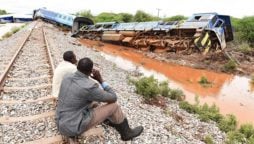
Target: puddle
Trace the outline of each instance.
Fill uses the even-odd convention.
[[[214,102],[220,109],[221,113],[226,114],[232,114],[236,115],[240,123],[244,123],[248,122],[254,124],[254,113],[253,115],[254,107],[254,86],[250,83],[250,79],[246,77],[237,76],[221,73],[211,72],[213,71],[200,70],[192,68],[163,62],[146,57],[139,53],[130,50],[124,47],[107,44],[103,44],[103,46],[95,47],[99,50],[102,51],[101,55],[106,59],[115,63],[119,67],[126,70],[131,71],[138,70],[146,76],[152,75],[159,80],[168,80],[170,87],[174,88],[178,88],[184,91],[186,95],[186,100],[193,103],[196,95],[200,96],[200,102],[203,103],[213,104]],[[198,82],[202,76],[206,77],[212,83],[212,87],[204,87],[198,83]],[[97,44],[92,41],[82,40],[80,41],[86,45],[93,46]]]

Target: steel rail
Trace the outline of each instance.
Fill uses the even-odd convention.
[[[42,28],[44,40],[46,45],[46,49],[48,57],[49,63],[50,63],[51,71],[51,76],[53,76],[53,74],[55,67],[53,63],[52,55],[50,54],[52,54],[50,50],[48,41],[46,37],[46,32],[45,34],[44,28]]]
[[[10,62],[6,68],[5,69],[3,73],[0,77],[0,94],[3,90],[3,86],[8,73],[13,65],[15,61],[21,50],[24,46],[31,34],[37,24],[37,22],[30,31],[28,35],[26,37],[22,43],[19,47],[18,49],[12,58]]]

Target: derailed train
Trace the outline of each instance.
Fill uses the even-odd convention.
[[[161,21],[143,22],[132,22],[126,23],[110,22],[106,22],[98,23],[94,24],[92,20],[82,17],[69,16],[54,12],[43,9],[39,9],[34,12],[34,16],[38,18],[38,16],[51,21],[72,27],[73,36],[80,36],[84,38],[95,40],[99,40],[119,43],[133,47],[140,48],[148,48],[152,51],[158,48],[164,49],[166,51],[184,52],[188,54],[192,53],[193,51],[197,51],[206,54],[210,50],[214,51],[219,50],[223,50],[226,46],[226,42],[233,41],[233,32],[231,24],[230,17],[226,15],[220,15],[216,13],[201,13],[193,15],[185,21],[177,21],[165,22]],[[68,22],[62,18],[67,18]]]
[[[194,51],[198,51],[206,54],[210,50],[223,50],[226,46],[226,42],[233,41],[233,32],[231,24],[230,17],[225,15],[219,15],[216,13],[198,13],[200,14],[195,14],[185,21],[177,21],[165,22],[161,21],[143,22],[139,22],[121,23],[115,22],[97,23],[94,25],[85,25],[79,29],[73,28],[73,33],[80,35],[85,38],[97,40],[119,42],[133,47],[140,48],[144,47],[153,50],[157,48],[162,48],[167,51],[184,52],[188,54]]]

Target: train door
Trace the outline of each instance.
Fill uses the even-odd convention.
[[[230,18],[229,16],[223,15],[218,15],[218,17],[224,21],[224,25],[223,28],[225,32],[225,38],[227,42],[230,41],[234,40],[233,39],[233,32],[231,23]]]

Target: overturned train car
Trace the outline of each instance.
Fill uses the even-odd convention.
[[[92,25],[94,24],[93,21],[87,18],[83,17],[78,17],[74,15],[67,14],[54,11],[46,9],[47,8],[40,8],[33,11],[33,18],[34,20],[39,19],[41,19],[58,25],[65,26],[69,28],[78,29],[85,25]]]
[[[143,22],[135,22],[125,23],[111,22],[97,23],[93,25],[88,25],[80,24],[78,20],[72,24],[78,25],[72,28],[73,35],[78,35],[84,38],[96,40],[115,42],[130,46],[137,48],[148,48],[152,51],[158,48],[166,50],[164,51],[184,52],[189,54],[195,51],[205,54],[209,51],[213,51],[222,50],[226,47],[226,42],[233,41],[233,33],[231,24],[230,17],[225,15],[219,15],[216,13],[198,13],[200,14],[195,14],[185,21],[177,21],[165,22],[161,21]]]

